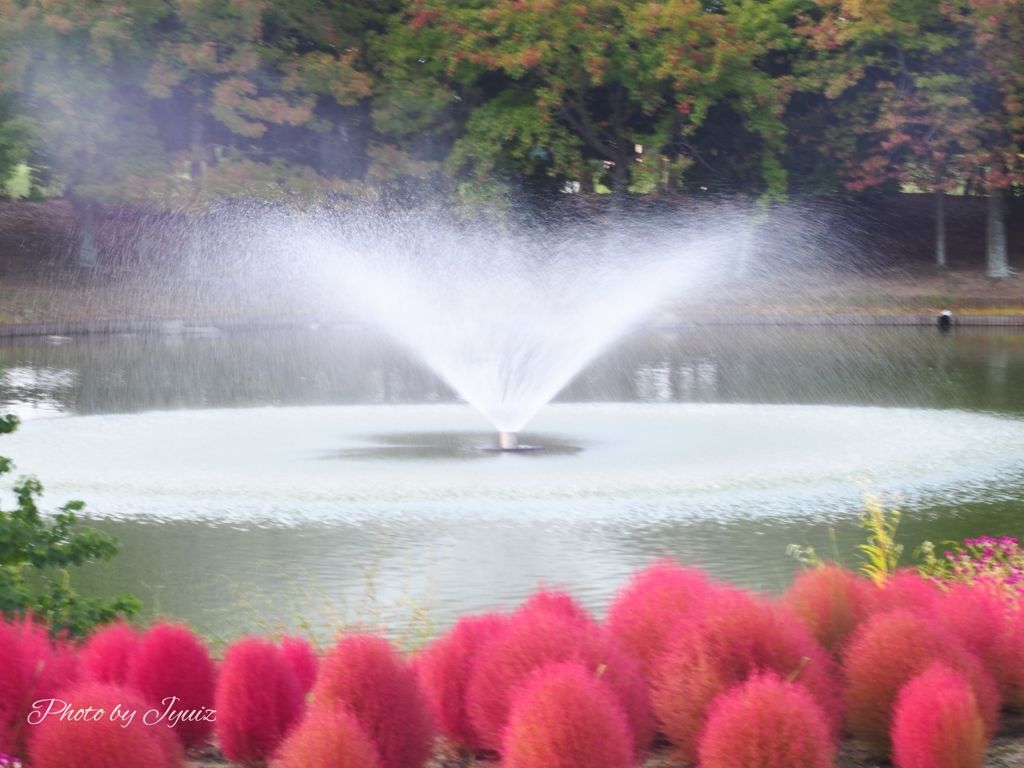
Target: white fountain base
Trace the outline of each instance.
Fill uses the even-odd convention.
[[[538,415],[523,438],[545,447],[545,451],[488,453],[475,450],[489,430],[486,421],[467,405],[358,406],[190,410],[32,420],[0,442],[0,452],[14,458],[19,473],[39,475],[46,487],[45,503],[54,507],[69,499],[84,499],[92,515],[130,518],[149,514],[163,519],[274,520],[335,520],[407,514],[566,518],[676,514],[683,507],[706,516],[827,512],[856,502],[863,486],[899,491],[906,498],[928,493],[952,501],[999,490],[1001,478],[1017,483],[1024,466],[1024,420],[962,411],[807,406],[662,404],[552,404]]]

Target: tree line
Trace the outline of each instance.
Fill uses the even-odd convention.
[[[303,202],[425,192],[469,208],[500,203],[515,189],[543,196],[608,192],[613,196],[672,194],[742,195],[762,200],[837,192],[860,194],[911,189],[934,192],[940,215],[944,193],[987,195],[997,226],[1005,196],[1024,191],[1024,5],[1015,0],[238,0],[0,0],[0,180],[21,173],[29,195],[64,194],[86,218],[96,201],[184,208],[236,197]],[[945,259],[940,231],[937,258]]]

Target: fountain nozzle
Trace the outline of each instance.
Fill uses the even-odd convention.
[[[528,445],[523,445],[518,442],[518,432],[508,431],[500,431],[497,445],[493,445],[478,446],[478,450],[500,452],[527,452],[540,450],[540,446]]]

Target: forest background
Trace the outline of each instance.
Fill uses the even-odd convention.
[[[61,198],[75,210],[79,263],[97,262],[93,220],[104,205],[195,212],[237,197],[301,206],[385,198],[442,200],[469,215],[500,212],[518,199],[551,201],[607,195],[608,202],[678,196],[738,200],[766,205],[795,198],[864,198],[901,192],[933,193],[937,229],[936,258],[944,264],[943,216],[948,196],[986,198],[989,276],[1008,277],[1005,223],[1010,199],[1024,197],[1024,5],[1015,0],[251,0],[0,0],[0,179],[8,197]]]

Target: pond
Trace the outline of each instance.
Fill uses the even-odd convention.
[[[520,442],[539,444],[540,451],[511,455],[478,450],[495,439],[487,421],[399,347],[361,328],[345,327],[245,334],[202,329],[179,334],[7,340],[0,350],[0,404],[25,419],[20,431],[3,439],[0,452],[45,483],[47,506],[82,498],[90,524],[121,537],[123,551],[113,562],[85,568],[75,582],[86,594],[137,593],[148,613],[183,617],[211,636],[223,638],[269,626],[304,627],[324,637],[337,622],[380,622],[397,635],[444,628],[463,612],[516,603],[540,583],[568,588],[598,611],[631,571],[665,553],[747,586],[779,591],[798,567],[785,550],[793,542],[830,554],[832,528],[843,560],[855,565],[863,493],[884,492],[905,512],[899,533],[909,555],[921,541],[1024,534],[1024,333],[931,330],[927,328],[694,327],[631,334],[584,369],[524,430]]]

